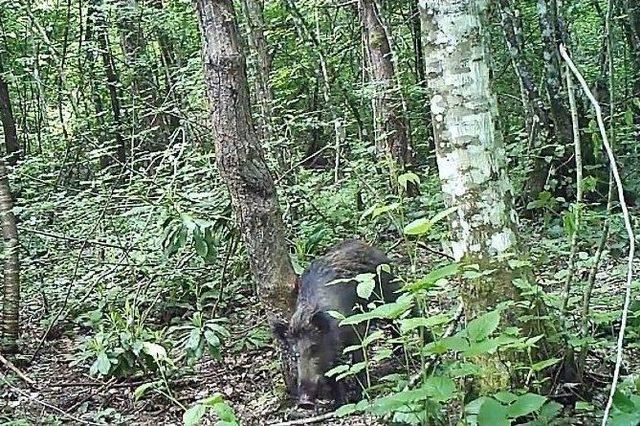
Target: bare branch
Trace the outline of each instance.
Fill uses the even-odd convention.
[[[603,416],[602,425],[606,426],[607,421],[613,404],[613,398],[616,390],[622,364],[624,336],[631,298],[631,288],[633,276],[633,260],[635,252],[635,237],[627,204],[624,197],[624,190],[613,151],[609,141],[602,113],[601,107],[590,90],[586,81],[569,56],[567,51],[564,45],[560,45],[560,54],[578,80],[595,111],[598,125],[604,146],[608,156],[611,169],[615,182],[617,188],[618,196],[629,241],[629,245],[628,266],[625,295],[622,313],[621,324],[618,336],[616,361],[613,376],[610,395]]]

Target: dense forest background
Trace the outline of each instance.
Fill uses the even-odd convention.
[[[269,424],[317,414],[323,424],[599,424],[605,415],[611,424],[632,425],[640,423],[640,379],[637,353],[640,331],[639,285],[629,272],[629,225],[637,225],[634,206],[640,183],[640,5],[634,0],[513,0],[483,1],[299,0],[188,1],[180,0],[0,0],[0,110],[4,140],[4,164],[0,164],[0,208],[5,246],[0,419],[4,424],[198,424]],[[216,80],[214,18],[219,11],[236,10],[223,21],[237,27],[236,56],[245,59],[251,117],[246,130],[231,122],[224,131],[261,145],[262,152],[246,164],[260,171],[262,157],[271,177],[256,172],[252,178],[269,181],[277,191],[275,245],[289,255],[296,275],[336,243],[355,236],[385,250],[421,315],[411,323],[399,310],[375,315],[395,320],[403,335],[407,357],[391,356],[386,336],[374,331],[363,344],[370,354],[362,368],[373,378],[363,400],[333,412],[300,414],[288,401],[271,332],[271,306],[258,288],[274,277],[258,273],[274,250],[258,257],[265,240],[248,240],[273,230],[242,219],[233,192],[233,170],[219,171],[226,140],[219,121],[234,115],[213,97],[228,80]],[[455,2],[482,12],[482,32],[467,43],[486,46],[491,90],[497,101],[494,153],[512,196],[505,208],[517,214],[517,257],[459,255],[451,237],[464,223],[446,186],[446,138],[440,130],[439,90],[432,24]],[[622,206],[603,138],[613,147],[626,202]],[[567,65],[563,45],[585,81],[593,100]],[[420,342],[412,332],[425,325],[435,335],[432,343]],[[481,155],[458,145],[460,156],[473,164]],[[348,380],[358,372],[346,367],[333,372]],[[472,194],[461,203],[486,203]],[[474,167],[461,167],[459,173],[473,176]],[[474,85],[474,81],[462,79],[452,86]]]

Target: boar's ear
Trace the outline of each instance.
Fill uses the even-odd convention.
[[[329,317],[327,313],[320,311],[316,311],[311,318],[311,324],[316,327],[319,331],[324,332],[328,332],[330,326]]]
[[[271,326],[271,330],[275,338],[282,341],[286,341],[288,336],[288,324],[278,321],[279,322],[274,322]]]

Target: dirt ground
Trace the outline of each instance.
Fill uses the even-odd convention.
[[[27,364],[28,357],[18,358],[16,364],[24,374],[36,383],[30,386],[0,365],[0,423],[48,425],[66,424],[155,425],[182,425],[182,410],[163,396],[148,393],[135,402],[134,389],[152,378],[127,380],[100,380],[88,374],[88,364],[73,365],[77,348],[84,337],[80,329],[71,329],[45,343],[33,363]],[[243,425],[269,425],[295,418],[315,416],[322,413],[296,410],[285,395],[283,382],[278,373],[274,349],[267,347],[242,351],[224,350],[222,360],[214,360],[208,357],[175,379],[170,380],[173,396],[186,407],[219,391],[234,409]],[[371,419],[360,417],[325,420],[322,424],[359,426],[380,424]],[[23,337],[26,342],[24,353],[31,354],[42,334],[42,330],[27,328]],[[247,310],[242,319],[231,321],[247,330],[260,325],[246,322],[261,317]],[[243,332],[237,325],[232,330],[232,336]],[[215,424],[212,417],[205,420],[203,424]]]
[[[77,358],[76,352],[87,333],[68,323],[64,333],[54,333],[51,339],[46,341],[33,363],[26,363],[44,332],[40,326],[28,325],[23,331],[23,352],[28,355],[15,361],[17,366],[36,383],[31,387],[0,364],[0,424],[20,425],[25,424],[45,425],[68,424],[153,425],[181,425],[183,410],[162,395],[147,393],[137,402],[132,392],[142,384],[151,380],[151,376],[127,380],[101,380],[89,375],[89,363],[73,365]],[[270,425],[297,418],[313,416],[319,414],[296,410],[285,396],[283,383],[278,373],[274,351],[269,345],[256,349],[233,351],[230,347],[222,351],[223,358],[217,361],[207,357],[191,369],[180,371],[176,378],[170,380],[173,397],[186,407],[219,391],[235,411],[243,425]],[[242,306],[236,306],[234,311],[228,313],[232,335],[229,344],[249,330],[259,327],[262,316],[254,299],[248,297]],[[602,266],[594,296],[599,298],[611,293],[619,295],[624,284],[619,275],[612,279],[612,269],[620,267],[621,262]],[[608,383],[612,358],[603,353],[596,357],[592,375],[599,377],[601,389],[605,389]],[[360,416],[326,420],[319,424],[356,426],[361,425],[373,426],[384,424],[377,420]],[[34,314],[34,301],[25,301],[23,316],[26,324],[38,324],[28,319]],[[627,373],[640,358],[630,359],[628,353],[623,367]],[[443,300],[437,302],[439,306],[452,300],[443,294]],[[215,420],[210,416],[203,424],[214,424]],[[595,310],[604,308],[596,305]]]

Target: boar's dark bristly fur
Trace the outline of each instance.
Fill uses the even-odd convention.
[[[384,272],[377,274],[379,265],[390,264],[390,260],[380,251],[358,240],[348,240],[333,248],[325,255],[312,262],[299,280],[297,305],[286,332],[292,341],[298,360],[298,390],[299,406],[312,407],[322,388],[327,384],[331,390],[331,396],[337,405],[344,403],[344,392],[340,383],[324,375],[327,371],[336,366],[344,348],[351,345],[357,345],[366,332],[363,324],[353,327],[340,327],[338,320],[329,315],[329,311],[336,311],[345,316],[353,315],[355,305],[366,304],[366,300],[359,298],[356,291],[357,282],[352,279],[359,274],[368,273],[376,274],[376,285],[373,298],[394,301],[396,297],[394,292],[397,288],[390,273]],[[352,362],[362,362],[363,356],[361,351],[353,351]],[[345,279],[349,281],[343,282],[334,282]]]

